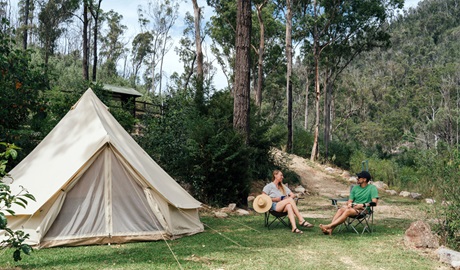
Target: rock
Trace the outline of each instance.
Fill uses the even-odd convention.
[[[247,210],[241,209],[237,209],[236,212],[239,216],[245,216],[249,215],[249,212]]]
[[[444,263],[450,264],[454,269],[460,269],[460,252],[455,251],[444,247],[440,247],[437,251],[438,257],[439,255],[439,260]]]
[[[413,193],[415,192],[411,193],[410,192],[410,197],[412,197],[414,199],[420,199],[422,196],[422,194],[418,193]]]
[[[348,181],[350,184],[356,184],[357,182],[357,177],[355,176],[353,176],[349,178]]]
[[[460,260],[458,261],[453,261],[451,262],[451,266],[456,270],[460,270]]]
[[[234,211],[236,207],[236,204],[234,203],[232,203],[228,205],[228,209],[231,211]]]
[[[406,246],[410,247],[419,248],[439,248],[439,241],[437,237],[432,233],[431,228],[428,223],[419,220],[411,223],[410,227],[406,230],[404,238],[404,242]]]
[[[434,199],[428,198],[424,200],[426,201],[425,202],[428,204],[434,204],[436,201]]]
[[[228,214],[220,211],[218,212],[214,212],[214,216],[218,218],[227,218],[228,216]]]
[[[325,170],[325,171],[333,173],[331,172],[334,172],[334,169],[330,167],[326,167]]]
[[[248,199],[247,197],[248,202],[254,201],[255,197],[256,196],[248,196]]]
[[[302,193],[302,194],[306,192],[306,189],[302,186],[300,185],[295,188],[295,192]]]
[[[388,185],[381,181],[376,181],[371,184],[375,185],[378,189],[383,190],[384,190],[388,189]]]
[[[385,190],[385,192],[391,195],[397,195],[398,193],[394,190]]]
[[[351,177],[351,173],[350,175],[349,171],[344,170],[341,174],[342,177],[346,178],[350,178]]]
[[[409,197],[410,196],[410,192],[406,191],[401,191],[399,195],[403,197]]]

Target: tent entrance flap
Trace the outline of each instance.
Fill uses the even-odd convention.
[[[143,189],[129,172],[116,157],[110,147],[106,147],[104,151],[97,157],[85,173],[79,178],[77,183],[69,190],[61,209],[53,224],[44,237],[44,241],[55,241],[100,236],[123,236],[146,235],[164,230],[149,205]],[[112,225],[110,231],[106,226],[107,217],[111,220]],[[103,196],[109,188],[111,196]],[[108,169],[112,170],[110,174],[104,172]],[[105,186],[105,182],[109,182],[110,187]],[[106,164],[110,164],[109,169]]]

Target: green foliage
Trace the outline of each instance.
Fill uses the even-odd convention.
[[[232,202],[242,205],[246,205],[246,201],[252,179],[262,173],[266,173],[269,167],[268,152],[270,144],[263,135],[266,128],[264,124],[257,121],[255,115],[251,115],[255,121],[251,123],[252,132],[250,139],[250,145],[246,145],[241,135],[233,130],[232,119],[232,98],[228,92],[219,92],[214,94],[207,103],[206,108],[198,110],[192,95],[181,92],[176,95],[167,99],[165,103],[166,110],[163,115],[148,115],[143,122],[146,128],[138,140],[141,146],[169,173],[181,183],[189,187],[193,196],[205,203],[212,205],[225,205]]]
[[[419,170],[418,174],[421,179],[421,184],[426,186],[432,190],[433,194],[438,202],[436,216],[440,221],[436,229],[441,237],[442,243],[457,250],[460,249],[460,179],[460,156],[457,150],[447,151],[441,153],[437,153],[430,151],[421,152],[419,159],[417,161]]]
[[[38,114],[43,112],[43,103],[40,94],[45,85],[45,77],[43,73],[43,66],[35,65],[31,64],[31,50],[24,51],[15,48],[15,43],[11,36],[7,35],[7,31],[0,31],[0,125],[0,134],[7,134],[6,138],[1,139],[10,139],[7,132],[12,129],[19,129],[28,122],[30,115]],[[9,26],[9,22],[3,18],[2,21],[2,26]]]
[[[266,134],[268,140],[273,143],[276,147],[281,148],[286,144],[287,132],[287,130],[286,125],[277,124],[273,124],[268,130]]]
[[[350,169],[350,159],[353,153],[354,149],[353,145],[348,144],[345,142],[334,140],[332,140],[329,145],[329,155],[332,163],[339,167],[346,169]]]
[[[309,157],[310,152],[313,145],[314,137],[312,134],[300,128],[296,128],[295,130],[294,128],[294,134],[293,147],[292,149],[293,153],[299,156],[305,157]]]
[[[9,159],[15,159],[17,156],[17,151],[19,148],[13,144],[11,144],[0,142],[0,166],[0,221],[0,230],[4,230],[6,238],[0,242],[0,249],[10,248],[14,249],[13,257],[14,261],[19,261],[22,259],[21,252],[25,254],[30,255],[32,248],[23,242],[29,238],[29,235],[20,230],[13,231],[9,228],[6,216],[4,212],[13,215],[16,213],[10,208],[15,204],[25,208],[30,200],[35,201],[35,197],[24,189],[17,194],[12,194],[9,185],[3,182],[4,178],[10,178],[6,172],[6,165]]]

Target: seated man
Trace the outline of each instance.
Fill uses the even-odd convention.
[[[376,187],[367,183],[371,180],[371,176],[368,171],[363,171],[357,174],[358,179],[357,180],[358,185],[354,187],[350,193],[349,199],[346,206],[340,208],[334,216],[331,223],[326,225],[320,224],[320,227],[324,234],[331,235],[333,230],[339,225],[346,221],[347,218],[355,216],[362,211],[366,209],[368,203],[373,202],[376,204],[378,200],[378,191]]]

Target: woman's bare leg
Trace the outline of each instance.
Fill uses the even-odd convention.
[[[296,205],[295,201],[291,198],[287,198],[277,203],[276,208],[275,210],[278,212],[286,212],[287,210],[287,206],[290,206],[294,215],[298,218],[299,222],[300,223],[304,222],[304,218],[303,217],[300,213]],[[290,218],[290,220],[292,224],[292,220]]]

